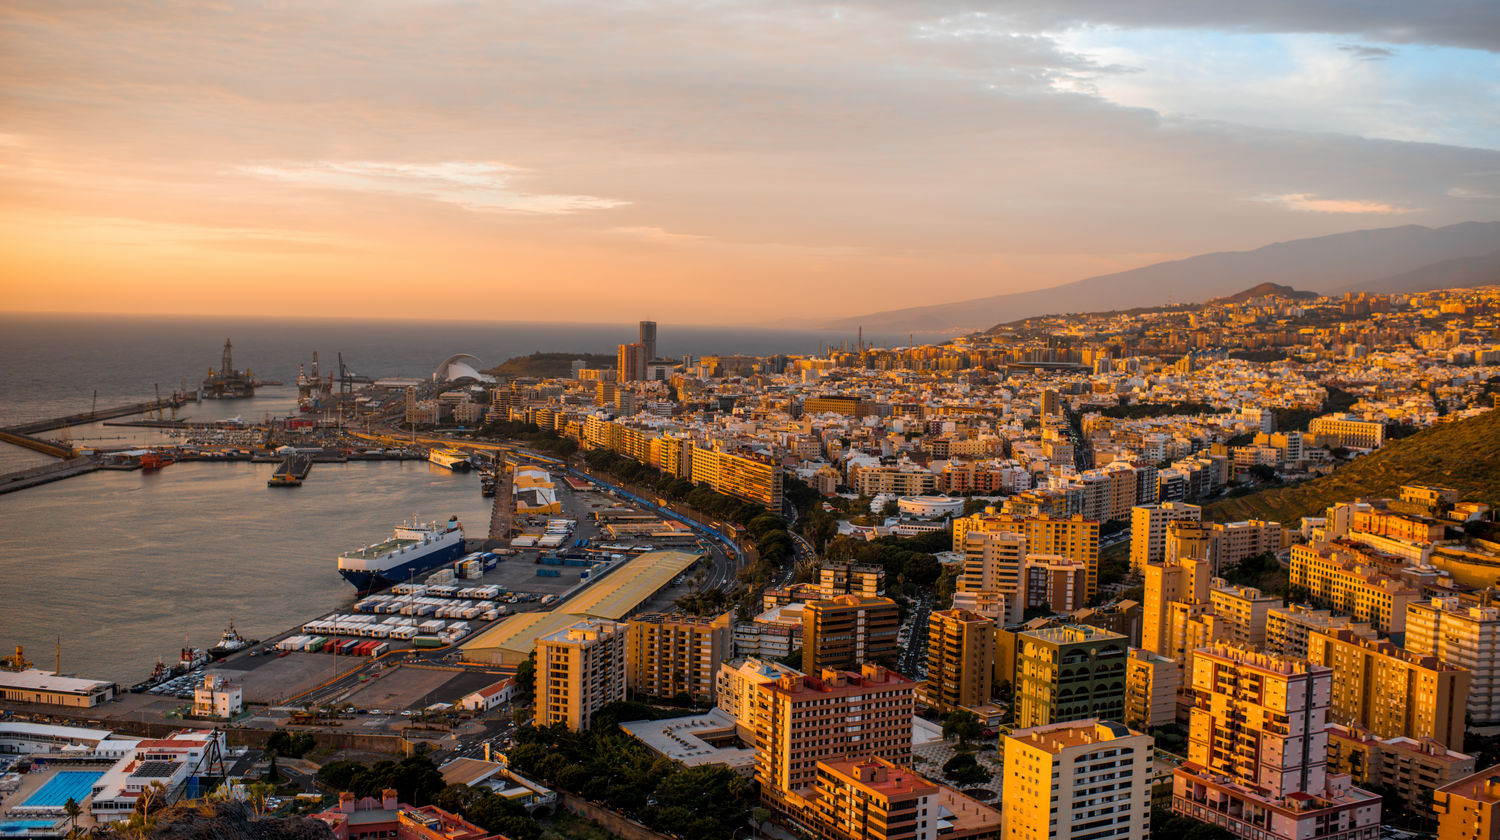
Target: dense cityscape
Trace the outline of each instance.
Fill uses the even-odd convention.
[[[101,470],[163,470],[177,461],[275,461],[271,487],[318,482],[318,462],[423,458],[440,471],[470,471],[493,507],[489,529],[407,521],[390,541],[345,553],[337,564],[358,600],[263,641],[228,630],[212,651],[190,649],[135,687],[48,671],[19,647],[0,673],[5,823],[31,838],[93,824],[98,832],[147,831],[191,802],[220,818],[317,819],[338,837],[511,838],[582,835],[567,819],[586,819],[624,837],[1133,838],[1153,833],[1252,838],[1490,837],[1500,798],[1500,607],[1494,604],[1500,537],[1493,510],[1500,393],[1500,294],[1488,289],[1320,297],[1266,284],[1210,303],[1028,319],[931,346],[870,347],[859,334],[816,356],[663,356],[654,321],[613,355],[532,354],[492,367],[459,353],[423,380],[300,371],[296,414],[264,421],[123,420],[173,435],[170,445],[87,450],[41,432],[7,431],[10,443],[75,450],[54,465],[7,476],[9,491]],[[268,383],[238,368],[231,342],[192,398],[251,399]]]
[[[1154,0],[296,0],[4,0],[0,14],[0,840],[1500,840],[1500,5],[1493,0],[1257,2]]]

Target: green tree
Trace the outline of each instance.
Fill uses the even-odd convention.
[[[984,727],[975,714],[963,709],[956,709],[948,714],[944,719],[942,726],[942,734],[945,739],[958,739],[959,750],[968,750],[970,741],[983,736]]]
[[[70,821],[70,831],[77,831],[77,819],[82,813],[82,809],[75,798],[69,797],[63,805],[64,812]]]
[[[975,787],[989,783],[992,779],[992,773],[986,767],[979,763],[972,753],[959,753],[943,765],[944,776],[962,787]]]

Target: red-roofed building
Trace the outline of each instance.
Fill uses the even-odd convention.
[[[341,793],[339,806],[313,816],[329,825],[336,840],[508,840],[504,835],[493,834],[448,812],[433,806],[416,807],[400,804],[396,790],[386,789],[379,800],[369,797],[358,799],[350,792]]]
[[[463,709],[483,713],[510,701],[517,694],[517,684],[514,678],[507,678],[463,697],[457,705]]]

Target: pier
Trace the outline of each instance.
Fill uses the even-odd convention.
[[[515,506],[514,491],[514,465],[498,457],[498,453],[493,467],[497,479],[489,535],[489,540],[508,540],[515,534],[514,519]]]
[[[277,467],[268,481],[268,487],[286,487],[299,486],[311,470],[313,459],[311,455],[302,453],[294,453],[287,456]]]
[[[7,443],[54,457],[66,459],[73,457],[74,451],[72,447],[56,442],[6,430],[0,430],[0,442]]]
[[[96,458],[74,458],[14,472],[0,476],[0,495],[99,470],[101,466]]]
[[[195,397],[197,392],[190,392],[185,395],[178,395],[165,399],[160,398],[99,410],[93,410],[51,419],[33,421],[6,427],[0,431],[18,435],[29,435],[61,428],[164,409],[179,407]]]

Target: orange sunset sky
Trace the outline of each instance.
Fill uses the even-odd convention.
[[[598,322],[649,307],[662,321],[781,324],[1024,290],[1177,257],[1349,230],[1500,218],[1500,108],[1495,101],[1500,35],[1488,4],[1291,3],[1223,4],[1060,2],[422,3],[15,2],[0,8],[0,253],[5,310],[443,317]]]

